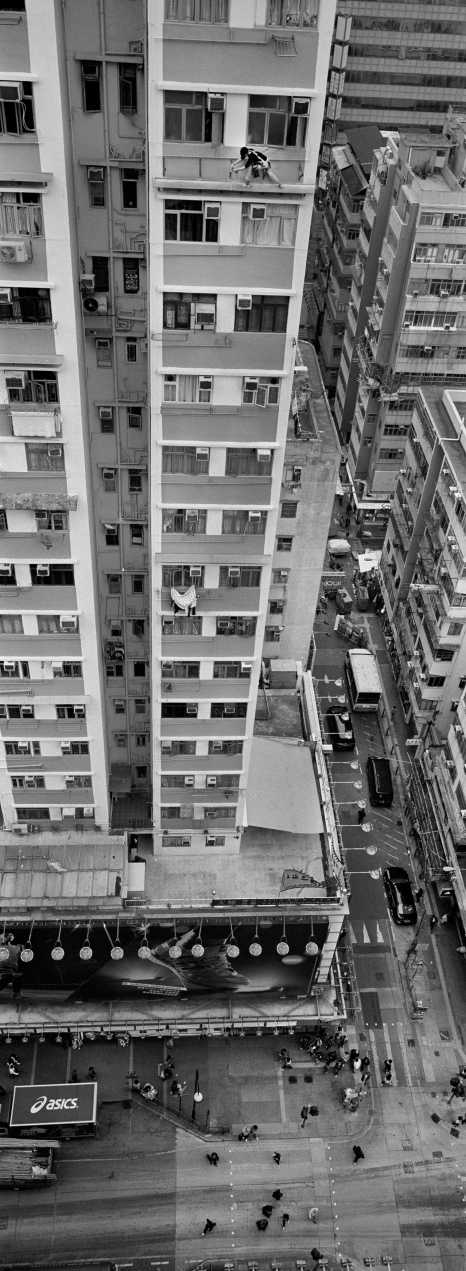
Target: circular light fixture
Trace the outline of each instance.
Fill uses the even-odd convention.
[[[168,952],[170,959],[175,960],[179,960],[182,955],[182,947],[178,944],[177,936],[176,921],[174,921],[174,938],[175,942],[169,946]]]
[[[204,957],[205,949],[202,943],[202,921],[201,921],[197,938],[191,949],[192,956],[197,959]]]
[[[62,923],[60,922],[57,935],[56,941],[51,951],[51,957],[54,962],[62,961],[65,955],[65,951],[62,945],[61,941],[61,937]]]
[[[283,919],[283,928],[282,935],[276,946],[276,951],[279,956],[284,957],[290,953],[290,947],[286,939],[286,934],[285,919]]]
[[[262,953],[262,946],[258,938],[258,918],[256,921],[256,926],[255,935],[253,940],[249,946],[249,952],[251,956],[256,957],[260,956]]]
[[[305,946],[305,951],[307,955],[312,957],[316,956],[319,952],[319,947],[313,936],[313,926],[311,922],[311,931],[310,938]]]
[[[88,923],[86,936],[82,946],[79,951],[79,956],[81,960],[86,961],[91,960],[93,955],[93,951],[89,941],[90,923]]]
[[[7,944],[0,944],[0,963],[4,963],[8,962],[10,957],[10,952]]]
[[[228,958],[232,959],[236,959],[240,954],[240,949],[236,941],[231,921],[230,918],[230,937],[226,947],[226,954]]]
[[[29,963],[33,960],[34,956],[34,952],[29,942],[29,940],[20,953],[20,960],[24,963]]]
[[[203,1093],[199,1090],[195,1090],[193,1097],[193,1101],[198,1104],[199,1104],[203,1101],[204,1097]]]
[[[374,844],[370,844],[366,849],[366,853],[370,856],[375,856],[377,853],[377,846]]]
[[[112,943],[110,954],[111,959],[115,961],[123,959],[124,955],[124,951],[121,945],[119,935],[119,916],[117,919],[117,926],[115,939],[115,943]]]
[[[148,942],[147,933],[147,926],[144,926],[144,932],[143,937],[140,945],[137,951],[137,956],[142,960],[147,960],[151,958],[151,953]]]
[[[23,1033],[21,1040],[23,1044],[25,1044],[29,1042],[29,1034],[25,1033],[24,1035]]]

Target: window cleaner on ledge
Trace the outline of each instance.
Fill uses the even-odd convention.
[[[246,172],[245,183],[249,185],[253,178],[268,177],[271,182],[280,187],[281,183],[277,175],[271,167],[270,161],[265,153],[260,151],[243,146],[240,150],[240,158],[230,164],[230,177],[236,172],[243,170]]]

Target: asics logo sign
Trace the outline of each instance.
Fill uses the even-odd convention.
[[[47,1095],[44,1095],[39,1098],[30,1106],[30,1114],[38,1114],[44,1110],[51,1111],[68,1111],[78,1109],[78,1098],[49,1099]]]

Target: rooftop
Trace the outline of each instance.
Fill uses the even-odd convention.
[[[384,138],[379,128],[376,124],[367,124],[346,131],[346,139],[363,171],[366,168],[370,170],[372,164],[373,152],[384,144]]]
[[[71,830],[52,843],[48,834],[35,835],[31,838],[19,839],[10,833],[0,833],[0,907],[3,912],[18,911],[18,906],[31,916],[36,913],[55,913],[77,908],[114,909],[123,902],[116,899],[119,886],[124,893],[127,870],[127,854],[124,836],[78,835]]]

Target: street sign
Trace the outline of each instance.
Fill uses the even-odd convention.
[[[413,737],[407,738],[405,744],[407,748],[416,748],[420,742],[421,738],[417,736]]]
[[[10,1118],[10,1128],[30,1126],[85,1124],[95,1123],[97,1104],[97,1082],[71,1083],[26,1086],[14,1086]]]

